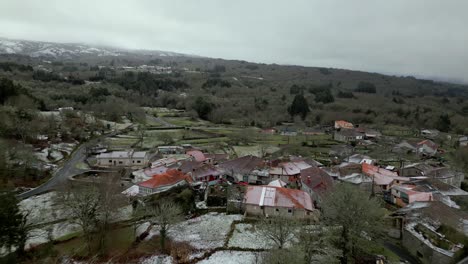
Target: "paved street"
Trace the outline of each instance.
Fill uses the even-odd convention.
[[[58,169],[50,179],[45,183],[33,189],[20,194],[18,196],[21,200],[35,195],[49,191],[58,185],[64,183],[68,178],[68,177],[80,174],[86,172],[87,170],[80,169],[75,166],[84,161],[86,157],[85,152],[86,144],[82,144],[78,149],[71,154],[70,158],[66,161],[64,165]]]

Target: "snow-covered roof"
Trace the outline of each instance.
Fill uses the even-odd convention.
[[[122,194],[123,194],[127,196],[134,196],[138,195],[139,191],[139,187],[138,185],[134,185],[130,187],[122,192]]]
[[[260,206],[280,207],[291,208],[298,208],[305,209],[311,211],[313,210],[312,200],[308,193],[301,190],[284,188],[280,187],[266,186],[248,186],[244,199],[246,204],[252,204]]]
[[[285,187],[286,185],[286,183],[285,182],[280,180],[280,179],[272,181],[268,184],[268,186],[279,187]]]

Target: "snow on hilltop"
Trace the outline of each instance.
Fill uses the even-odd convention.
[[[119,56],[129,54],[151,55],[160,56],[190,56],[173,52],[159,51],[153,51],[131,50],[120,49],[107,47],[97,47],[84,44],[58,43],[43,42],[35,41],[15,40],[3,38],[0,38],[0,54],[14,54],[27,55],[33,57],[41,57],[56,58],[69,59],[81,56]]]

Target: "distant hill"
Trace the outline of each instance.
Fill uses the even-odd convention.
[[[55,109],[59,107],[70,106],[79,109],[94,109],[98,101],[107,102],[110,107],[117,98],[139,106],[156,106],[183,109],[195,116],[202,109],[213,110],[201,115],[214,123],[236,124],[244,126],[253,124],[263,127],[269,127],[292,121],[310,126],[332,124],[334,120],[344,119],[357,124],[379,127],[387,124],[417,128],[434,128],[454,131],[460,134],[468,134],[468,85],[420,79],[410,76],[394,76],[377,73],[331,68],[255,63],[244,61],[202,57],[162,51],[129,50],[80,44],[68,44],[0,39],[0,77],[6,77],[24,85],[33,96],[43,103],[43,109]],[[308,101],[310,112],[304,120],[290,117],[288,108],[299,93]]]
[[[166,56],[190,56],[188,55],[171,52],[161,51],[130,50],[108,47],[87,45],[88,44],[70,43],[58,43],[34,41],[19,40],[15,40],[4,38],[0,38],[0,54],[12,54],[25,55],[33,57],[47,57],[57,59],[72,59],[81,56],[91,57],[92,56],[119,56],[131,54],[148,55],[165,57]]]

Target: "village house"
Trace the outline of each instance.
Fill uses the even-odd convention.
[[[180,154],[185,154],[185,149],[181,146],[159,146],[158,149],[158,153],[159,153],[163,155]]]
[[[262,169],[265,165],[263,159],[251,155],[247,155],[242,157],[226,161],[219,164],[219,168],[223,169],[226,176],[229,181],[238,182],[246,182],[246,183],[254,181],[254,179],[249,179],[256,174],[252,174],[253,171]],[[254,176],[256,182],[256,176]]]
[[[311,196],[314,201],[320,201],[322,196],[329,191],[333,186],[333,180],[331,176],[326,172],[322,169],[317,167],[311,167],[300,171],[300,180],[301,178],[300,185],[302,190],[306,192]]]
[[[407,184],[402,185],[391,186],[391,203],[398,205],[396,206],[404,207],[410,203],[417,202],[424,202],[433,201],[432,193],[423,191],[418,191],[417,185]]]
[[[273,180],[275,181],[270,181],[272,182],[268,183],[268,186],[279,187],[287,187],[287,183],[284,182],[280,180]]]
[[[221,170],[214,166],[210,164],[204,164],[195,168],[191,171],[187,173],[187,174],[191,176],[194,182],[203,182],[208,184],[209,185],[213,185],[219,182],[223,174]]]
[[[243,182],[250,184],[262,185],[269,184],[272,180],[272,179],[269,174],[269,170],[265,168],[261,168],[263,169],[255,169],[251,171],[251,172],[244,175],[244,180]]]
[[[402,176],[409,177],[426,176],[430,171],[434,169],[434,167],[428,164],[424,163],[412,163],[414,164],[409,164],[400,168],[400,173],[398,173]]]
[[[373,129],[369,129],[365,128],[363,133],[364,133],[365,140],[366,139],[374,140],[379,138],[383,135],[377,130]]]
[[[334,140],[342,142],[355,142],[363,139],[364,135],[364,134],[359,132],[354,129],[340,129],[339,131],[335,131],[334,134]]]
[[[134,177],[134,182],[140,182],[145,181],[150,179],[154,176],[160,174],[161,174],[169,170],[169,167],[162,165],[160,166],[154,167],[143,169],[142,169],[132,172],[132,176]]]
[[[446,167],[442,167],[438,168],[435,168],[425,173],[426,176],[433,179],[437,179],[447,184],[454,185],[452,186],[460,187],[462,182],[464,181],[464,173],[462,172],[456,171]]]
[[[362,173],[362,167],[361,163],[352,163],[344,162],[332,168],[332,170],[334,170],[338,172],[340,176],[344,176],[349,175],[356,173]]]
[[[244,208],[247,215],[267,217],[272,217],[277,216],[288,217],[298,219],[316,219],[316,215],[312,200],[309,194],[305,191],[271,186],[248,186],[243,201]]]
[[[265,134],[267,134],[272,135],[276,133],[276,129],[272,128],[265,128],[261,130],[260,133]]]
[[[433,156],[437,154],[438,147],[437,144],[430,140],[427,139],[417,143],[416,149],[418,154],[426,156]]]
[[[206,159],[210,161],[211,164],[215,164],[215,165],[221,162],[225,162],[225,161],[229,160],[229,154],[218,154],[202,153],[205,155]]]
[[[424,176],[436,167],[426,163],[411,163],[413,164],[403,165],[398,171],[400,176],[409,177],[417,177]]]
[[[361,164],[364,163],[371,164],[371,165],[375,162],[370,157],[362,154],[354,154],[346,158],[346,161],[349,163]]]
[[[188,185],[192,182],[192,180],[189,175],[183,173],[183,172],[173,169],[172,169],[163,173],[154,175],[151,179],[142,182],[136,183],[139,188],[139,195],[148,195],[162,192],[167,191],[175,187],[181,186]]]
[[[338,120],[334,122],[334,128],[338,130],[339,129],[353,129],[354,127],[355,126],[351,123],[343,120]]]
[[[130,150],[126,151],[116,151],[105,153],[103,153],[96,155],[96,161],[97,161],[96,165],[100,167],[133,167],[135,168],[140,167],[144,167],[148,166],[149,160],[149,153],[145,151],[139,151]]]
[[[447,228],[440,227],[450,227],[462,234],[468,235],[468,214],[460,210],[448,206],[440,202],[434,201],[432,202],[414,202],[392,214],[395,221],[397,230],[401,230],[399,236],[402,240],[402,245],[422,263],[435,264],[443,264],[456,263],[457,252],[464,246],[459,241],[455,241],[453,235],[448,236],[446,232]]]
[[[285,136],[297,136],[298,133],[296,128],[288,126],[286,126],[278,128],[280,135]]]
[[[433,139],[437,138],[439,135],[440,133],[441,132],[435,129],[424,129],[420,131],[421,135],[422,136],[426,138]]]
[[[365,175],[369,176],[376,187],[379,187],[374,191],[385,192],[389,191],[391,186],[401,184],[401,183],[409,181],[410,179],[406,177],[400,177],[397,173],[372,165],[366,163],[362,163],[362,171]]]
[[[302,170],[312,167],[313,166],[304,161],[291,161],[289,162],[282,162],[280,163],[276,166],[270,168],[269,170],[269,174],[272,180],[279,179],[285,182],[290,183],[298,184],[300,181],[300,174]]]
[[[200,162],[207,163],[211,163],[209,159],[208,161],[207,159],[204,154],[204,153],[199,150],[190,150],[186,152],[186,154],[192,157],[195,161]]]

